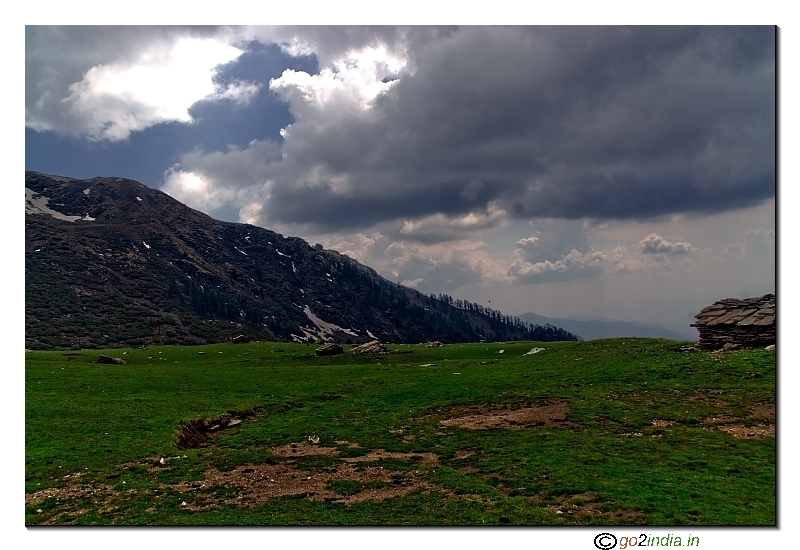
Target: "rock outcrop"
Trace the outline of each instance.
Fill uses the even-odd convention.
[[[385,345],[380,342],[376,340],[361,345],[351,349],[347,352],[350,354],[382,354],[387,352]]]
[[[338,344],[331,343],[320,346],[315,352],[317,356],[328,356],[340,354],[344,351],[342,347]]]
[[[699,347],[711,350],[765,347],[776,343],[776,298],[774,294],[741,300],[733,299],[720,300],[702,310],[695,316],[698,321],[689,325],[698,329],[700,338]]]

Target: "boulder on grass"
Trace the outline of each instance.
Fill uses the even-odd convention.
[[[251,339],[247,336],[241,334],[231,338],[231,342],[234,343],[249,343]]]
[[[350,354],[383,354],[387,352],[385,345],[378,341],[374,340],[351,349],[347,352]]]
[[[431,348],[440,347],[444,345],[441,342],[437,341],[433,341],[425,344],[425,347],[427,348]]]
[[[344,352],[343,348],[338,344],[333,343],[325,344],[315,350],[316,355],[321,356],[328,356],[340,354]]]
[[[97,360],[97,363],[106,364],[126,364],[126,361],[122,359],[104,355],[100,355]]]

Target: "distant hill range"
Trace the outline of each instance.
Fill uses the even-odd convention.
[[[26,348],[79,348],[168,344],[197,344],[223,341],[240,334],[252,339],[316,342],[361,343],[376,339],[388,343],[438,341],[575,340],[577,336],[554,326],[538,326],[484,307],[442,295],[430,296],[384,279],[372,269],[344,255],[304,241],[250,225],[218,221],[136,181],[105,176],[86,180],[26,172],[25,260]]]
[[[522,321],[535,324],[549,324],[560,327],[579,336],[585,340],[590,340],[602,338],[625,337],[639,337],[664,338],[682,341],[698,341],[698,333],[690,328],[685,332],[680,332],[655,324],[647,324],[635,321],[630,322],[585,316],[576,318],[550,318],[532,313],[526,313],[519,316]]]

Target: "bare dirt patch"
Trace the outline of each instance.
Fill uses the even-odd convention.
[[[361,445],[357,443],[353,442],[349,442],[345,440],[335,440],[336,445],[342,445],[352,449],[357,448],[361,448]]]
[[[667,427],[672,426],[677,424],[677,422],[676,421],[668,420],[663,420],[655,419],[651,421],[651,425],[655,427]]]
[[[719,396],[725,393],[725,390],[713,389],[709,389],[705,390],[698,390],[694,395],[687,398],[687,401],[692,402],[700,402],[719,408],[726,408],[730,406],[729,402],[722,400]]]
[[[748,414],[744,417],[725,415],[717,415],[703,419],[702,424],[727,433],[738,438],[758,439],[769,437],[775,437],[775,404],[764,403],[755,405],[749,409]]]
[[[474,430],[493,429],[497,428],[515,430],[538,427],[577,428],[581,425],[567,420],[566,417],[570,409],[569,402],[562,399],[550,401],[546,404],[515,409],[510,406],[491,408],[487,406],[472,406],[467,411],[453,411],[461,416],[440,421],[440,425],[448,427],[459,427]]]
[[[286,457],[321,456],[319,455],[332,456],[339,455],[339,450],[334,447],[326,447],[312,444],[308,442],[300,442],[298,443],[291,443],[286,445],[274,447],[270,447],[270,451],[275,455]]]
[[[187,495],[184,508],[192,510],[205,510],[226,505],[249,507],[276,497],[294,495],[305,495],[309,500],[333,502],[349,505],[367,500],[378,501],[401,496],[419,490],[432,490],[437,488],[424,479],[426,472],[418,470],[405,472],[389,470],[379,466],[360,467],[352,463],[343,462],[309,476],[302,470],[291,464],[251,464],[238,466],[233,470],[224,472],[214,469],[205,472],[205,481],[179,483],[169,487]],[[216,486],[231,487],[237,490],[236,496],[220,500],[209,490]],[[338,492],[332,482],[338,481],[356,482],[356,488],[344,493]],[[402,453],[390,453],[397,456]]]
[[[25,503],[29,505],[37,505],[49,498],[53,498],[57,501],[73,500],[82,499],[88,497],[94,497],[103,498],[118,494],[112,487],[105,485],[83,486],[72,484],[62,487],[45,489],[37,492],[25,495]]]
[[[417,453],[411,452],[407,453],[399,452],[390,452],[380,449],[375,449],[364,455],[357,457],[345,458],[344,461],[349,463],[370,462],[374,462],[384,460],[412,461],[421,467],[428,468],[437,467],[440,458],[434,453]]]
[[[557,505],[546,506],[549,511],[566,520],[578,524],[583,524],[592,519],[599,518],[610,520],[623,521],[638,525],[645,524],[642,513],[636,510],[618,509],[608,511],[604,510],[604,503],[598,499],[596,494],[589,492],[570,496]]]

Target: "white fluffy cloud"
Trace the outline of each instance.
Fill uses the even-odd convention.
[[[164,122],[193,123],[189,108],[199,100],[214,101],[227,100],[246,105],[259,91],[261,85],[247,82],[234,82],[223,85],[214,82],[217,68],[238,58],[244,51],[216,38],[203,38],[175,35],[168,45],[160,41],[132,56],[97,64],[86,70],[81,79],[69,84],[64,97],[59,97],[58,80],[48,86],[44,77],[38,84],[43,88],[32,107],[26,110],[26,126],[39,131],[50,130],[84,136],[91,140],[119,141],[127,139],[130,134]]]
[[[509,267],[509,274],[515,277],[519,283],[543,283],[632,272],[653,269],[660,269],[686,266],[691,261],[683,257],[697,252],[689,242],[652,233],[639,241],[635,251],[630,251],[624,246],[618,245],[608,249],[597,249],[590,247],[586,250],[573,249],[559,257],[553,257],[553,252],[558,250],[552,243],[563,245],[565,234],[549,232],[520,239],[515,250],[517,258]],[[682,259],[676,261],[670,260],[669,256],[677,256]],[[588,242],[585,234],[582,239],[584,244]],[[574,232],[570,237],[574,240],[576,236]]]
[[[270,81],[270,88],[283,100],[290,104],[290,109],[298,121],[311,116],[320,116],[325,110],[328,116],[349,117],[370,109],[375,98],[390,89],[397,81],[395,77],[405,69],[408,60],[392,55],[384,45],[376,47],[369,47],[356,51],[351,51],[344,57],[335,61],[330,67],[323,67],[318,74],[313,75],[292,70],[285,70],[281,77]]]
[[[641,269],[641,262],[630,255],[625,247],[619,246],[609,250],[596,250],[592,249],[584,253],[574,249],[562,257],[554,260],[547,260],[532,262],[522,259],[525,255],[525,247],[531,244],[531,239],[524,239],[518,242],[518,253],[521,257],[511,264],[508,271],[519,283],[540,283],[569,280],[577,278],[593,277],[605,274],[619,273]]]
[[[649,235],[639,242],[639,247],[642,253],[652,255],[678,255],[691,254],[694,250],[691,244],[669,236],[663,237],[654,233]]]
[[[475,212],[460,216],[448,216],[444,214],[436,214],[416,220],[407,220],[403,222],[399,232],[402,239],[433,243],[456,240],[460,240],[477,233],[507,223],[508,217],[506,212],[491,205],[486,212]]]

